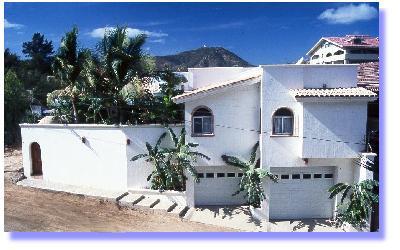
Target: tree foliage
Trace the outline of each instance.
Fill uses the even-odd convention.
[[[360,182],[352,184],[342,183],[337,183],[328,190],[330,194],[329,198],[340,197],[340,201],[338,201],[337,208],[336,221],[339,226],[345,223],[347,223],[357,228],[364,228],[368,225],[369,219],[373,210],[373,205],[378,204],[379,200],[378,192],[376,190],[379,186],[379,181],[368,179]],[[370,171],[374,171],[379,168],[374,163],[374,162],[365,157],[360,156],[356,162],[361,167],[363,167]]]
[[[165,190],[185,191],[186,183],[187,178],[186,173],[190,174],[197,183],[198,181],[197,172],[193,164],[197,161],[198,158],[210,159],[209,157],[197,151],[193,151],[190,149],[197,147],[199,144],[189,143],[185,143],[185,129],[183,128],[178,137],[172,129],[167,127],[167,132],[164,132],[159,138],[154,146],[151,146],[147,141],[146,143],[147,153],[134,156],[131,160],[136,161],[144,157],[146,161],[152,163],[153,170],[147,180],[150,181],[152,189]],[[161,147],[161,143],[168,134],[169,134],[173,147]]]
[[[264,190],[262,186],[262,181],[267,177],[276,183],[277,179],[274,175],[269,172],[265,170],[260,168],[260,158],[257,159],[257,154],[259,145],[258,141],[253,147],[248,161],[243,160],[236,156],[224,155],[221,156],[223,161],[229,165],[236,167],[243,171],[243,175],[240,182],[239,186],[239,190],[232,195],[239,195],[242,191],[245,192],[245,197],[250,205],[257,207],[261,207],[261,202],[265,199],[265,195]]]
[[[75,26],[71,31],[66,33],[62,39],[59,51],[53,62],[53,72],[57,79],[59,79],[64,89],[60,92],[58,91],[61,100],[66,97],[69,97],[72,110],[72,117],[74,122],[78,124],[78,111],[77,107],[78,97],[85,96],[91,92],[90,89],[94,87],[94,84],[91,76],[92,60],[91,52],[86,49],[79,49],[77,40],[78,36],[78,30]],[[54,107],[58,109],[58,106]]]
[[[21,82],[14,71],[8,70],[5,76],[4,83],[4,114],[5,136],[5,142],[8,144],[12,144],[18,142],[20,139],[20,133],[19,124],[23,117],[26,111],[29,107],[29,98],[28,94],[25,90]]]

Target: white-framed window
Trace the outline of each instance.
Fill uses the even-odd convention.
[[[287,108],[281,108],[276,111],[275,112],[273,116],[273,135],[293,135],[294,123],[294,117],[292,111]]]
[[[213,114],[212,113],[210,109],[206,107],[197,107],[192,114],[192,136],[210,136],[214,134]]]

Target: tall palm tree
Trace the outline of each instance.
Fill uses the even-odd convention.
[[[59,51],[53,62],[53,71],[55,75],[61,82],[64,87],[63,91],[63,95],[68,96],[71,102],[73,111],[73,117],[74,123],[78,123],[78,113],[76,105],[79,96],[88,91],[88,89],[93,83],[91,76],[92,62],[92,58],[90,50],[86,49],[79,49],[77,40],[78,34],[78,30],[76,26],[71,31],[66,33],[62,39]]]
[[[96,61],[97,68],[95,74],[101,92],[104,96],[104,103],[110,116],[114,122],[122,122],[121,110],[128,111],[120,107],[124,106],[130,110],[133,117],[133,123],[146,121],[143,117],[150,113],[148,106],[151,106],[152,96],[150,92],[144,87],[150,80],[154,73],[155,65],[153,58],[145,53],[142,48],[145,43],[147,38],[145,34],[140,34],[132,38],[130,37],[126,28],[120,27],[107,30],[103,38],[97,45],[99,57]],[[126,105],[130,105],[129,109]]]
[[[249,204],[255,207],[260,207],[262,201],[266,198],[262,184],[262,180],[267,177],[275,182],[277,182],[276,176],[269,172],[265,170],[260,168],[260,158],[257,159],[257,154],[259,145],[258,141],[253,147],[248,161],[243,160],[236,156],[224,155],[221,156],[224,162],[230,165],[238,168],[243,171],[243,175],[240,182],[239,186],[239,190],[232,195],[237,195],[244,190],[246,198]]]
[[[140,79],[151,75],[154,69],[154,62],[152,58],[143,52],[142,48],[146,40],[147,36],[144,34],[140,34],[132,38],[129,37],[127,29],[120,27],[113,29],[107,30],[102,40],[98,45],[98,50],[100,54],[100,62],[103,69],[103,80],[108,87],[109,92],[114,98],[118,98],[121,90],[125,86],[133,82],[136,78]]]

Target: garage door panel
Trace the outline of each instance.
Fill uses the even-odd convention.
[[[315,167],[304,169],[292,168],[271,168],[271,172],[280,176],[283,174],[290,176],[290,179],[279,180],[278,183],[272,183],[270,186],[270,219],[291,219],[314,218],[328,218],[332,216],[333,212],[333,200],[329,200],[329,194],[328,190],[333,184],[333,178],[324,178],[325,173],[333,175],[334,171],[333,167]],[[310,174],[312,175],[311,179],[303,179],[303,174]],[[322,178],[314,179],[314,173],[322,174]],[[300,174],[300,179],[291,179],[293,174]]]
[[[215,205],[242,205],[246,203],[245,194],[242,192],[237,195],[232,196],[239,188],[240,179],[239,172],[233,172],[231,168],[217,168],[219,169],[213,173],[215,173],[213,178],[206,178],[206,173],[210,173],[210,171],[206,171],[202,172],[200,169],[198,172],[203,173],[204,178],[200,178],[200,182],[194,184],[194,190],[195,204],[196,206]],[[225,173],[225,177],[217,177],[217,173]],[[235,177],[227,177],[227,173],[235,173]]]

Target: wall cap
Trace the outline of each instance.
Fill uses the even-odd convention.
[[[52,128],[56,129],[67,128],[96,128],[94,129],[103,128],[115,129],[118,128],[164,128],[164,126],[160,124],[153,124],[131,125],[117,125],[95,124],[34,124],[24,123],[18,125],[22,128]],[[173,124],[168,126],[172,127],[182,127],[185,125],[181,124]]]

